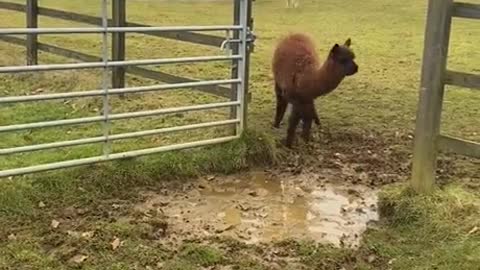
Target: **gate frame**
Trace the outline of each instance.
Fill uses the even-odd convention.
[[[438,152],[442,151],[480,158],[480,143],[460,139],[442,135],[440,133],[441,113],[442,109],[445,85],[453,85],[463,87],[480,89],[480,75],[469,74],[447,70],[447,62],[452,20],[453,17],[472,19],[480,19],[480,5],[467,3],[455,2],[451,0],[429,0],[424,46],[422,72],[416,123],[414,145],[411,184],[415,191],[422,193],[429,193],[434,190],[437,158]]]
[[[36,51],[37,40],[37,36],[43,34],[75,34],[96,33],[102,35],[102,59],[98,62],[63,64],[50,64],[38,65],[36,56],[32,56],[25,66],[14,66],[0,67],[0,73],[8,73],[102,68],[102,88],[97,90],[75,92],[21,96],[0,97],[0,104],[52,100],[68,98],[91,97],[101,96],[103,100],[102,116],[90,117],[0,126],[0,132],[11,132],[29,129],[102,122],[103,136],[17,147],[0,149],[0,156],[28,152],[65,147],[99,143],[103,144],[103,155],[94,157],[69,160],[0,171],[0,178],[72,167],[102,162],[135,157],[168,151],[184,149],[227,142],[240,138],[245,128],[246,110],[246,102],[249,46],[254,40],[249,26],[251,13],[251,0],[234,0],[238,5],[239,24],[229,25],[196,26],[145,27],[139,26],[109,26],[108,9],[108,0],[101,0],[102,27],[76,28],[36,28],[37,25],[27,24],[27,28],[6,28],[0,29],[0,36],[9,35],[27,35],[27,49]],[[235,44],[238,49],[238,54],[223,56],[209,56],[153,59],[139,60],[109,60],[108,34],[112,34],[120,39],[127,33],[189,32],[191,31],[224,31],[238,33],[239,39],[231,39],[227,36],[228,44]],[[121,70],[126,67],[142,65],[155,65],[198,62],[209,62],[211,61],[231,61],[236,68],[235,78],[220,80],[199,81],[126,88],[120,86],[109,90],[109,69]],[[109,96],[173,89],[236,84],[234,101],[215,103],[146,111],[113,114],[109,114]],[[183,112],[204,110],[231,107],[236,108],[235,118],[226,120],[158,129],[117,134],[111,135],[109,127],[110,121]],[[110,145],[112,141],[187,130],[230,125],[236,125],[235,135],[211,139],[116,153],[111,153]],[[36,0],[27,0],[32,12],[39,7]]]

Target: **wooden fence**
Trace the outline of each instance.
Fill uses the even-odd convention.
[[[480,19],[480,4],[460,3],[450,0],[429,0],[423,60],[420,96],[418,107],[416,125],[412,177],[412,185],[417,192],[431,192],[434,186],[438,151],[446,151],[468,156],[480,158],[480,144],[478,143],[445,136],[440,134],[441,115],[445,85],[452,85],[480,90],[480,75],[469,74],[447,70],[447,60],[452,18],[456,17],[470,19]]]
[[[102,26],[102,19],[98,17],[48,8],[40,7],[37,0],[26,0],[26,5],[2,1],[0,1],[0,9],[26,13],[26,26],[29,28],[38,28],[38,15],[40,15],[48,17],[93,25],[98,26]],[[36,34],[28,34],[26,39],[10,36],[0,36],[0,41],[2,41],[26,47],[26,59],[27,65],[34,65],[38,64],[38,50],[72,59],[88,62],[93,61],[101,61],[100,57],[83,53],[68,49],[39,42]],[[133,66],[131,67],[116,67],[112,69],[112,88],[121,88],[125,87],[125,72],[134,75],[167,83],[194,82],[198,80],[183,77],[158,71]],[[157,37],[220,48],[224,38],[207,34],[190,32],[149,32],[143,34]],[[112,0],[112,18],[108,20],[108,25],[114,27],[149,27],[149,25],[129,22],[125,19],[127,10],[126,3],[127,0]],[[112,33],[112,43],[111,50],[112,60],[117,61],[125,60],[125,56],[126,42],[125,33]],[[219,96],[230,98],[236,98],[236,85],[231,88],[220,86],[202,86],[197,88],[198,90]],[[252,31],[253,23],[251,5],[249,5],[248,18],[249,26]],[[238,12],[233,12],[234,16],[233,20],[234,24],[239,24]],[[249,63],[250,54],[253,50],[253,44],[250,44],[250,48],[247,55],[247,68]],[[248,90],[248,80],[245,84],[246,97],[250,97]],[[238,1],[234,0],[234,9],[237,10],[239,5]],[[236,64],[232,69],[232,76],[236,76]],[[232,43],[232,49],[234,52],[239,49]],[[246,78],[248,78],[248,69]]]

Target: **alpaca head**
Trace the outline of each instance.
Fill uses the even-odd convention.
[[[350,48],[351,42],[350,37],[343,45],[335,44],[331,50],[329,56],[329,61],[335,65],[336,67],[340,69],[345,76],[349,76],[353,75],[358,72],[358,66],[355,62],[355,55]]]

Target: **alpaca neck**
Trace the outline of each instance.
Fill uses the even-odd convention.
[[[338,66],[334,64],[327,60],[323,64],[317,71],[315,75],[315,80],[314,84],[316,89],[316,96],[326,95],[334,90],[341,82],[345,77],[345,76]]]

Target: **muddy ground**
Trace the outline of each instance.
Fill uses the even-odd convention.
[[[247,244],[257,244],[263,242],[276,242],[291,239],[313,240],[338,246],[358,246],[361,233],[365,230],[368,221],[377,219],[375,189],[367,188],[361,186],[332,184],[329,180],[320,180],[317,174],[305,174],[293,176],[286,174],[273,174],[269,172],[256,171],[247,174],[224,177],[209,177],[201,180],[184,191],[172,192],[165,190],[161,192],[146,192],[144,201],[133,208],[143,222],[159,218],[163,223],[156,234],[159,238],[166,237],[168,241],[189,240],[215,236],[224,236],[236,239]]]
[[[377,205],[377,191],[384,185],[406,180],[410,172],[410,157],[408,149],[412,138],[410,134],[396,134],[387,140],[377,134],[332,133],[324,131],[315,135],[313,143],[306,145],[299,140],[296,150],[287,152],[284,162],[266,170],[257,170],[229,176],[212,175],[186,182],[174,188],[167,186],[160,190],[152,190],[141,194],[142,198],[138,204],[128,207],[136,218],[126,218],[125,222],[154,224],[152,237],[174,246],[186,240],[206,238],[214,236],[230,237],[248,244],[269,243],[290,239],[307,240],[353,248],[357,247],[366,228],[378,220]],[[447,179],[454,174],[460,174],[461,170],[455,168],[452,159],[442,159],[439,166],[439,180]]]

